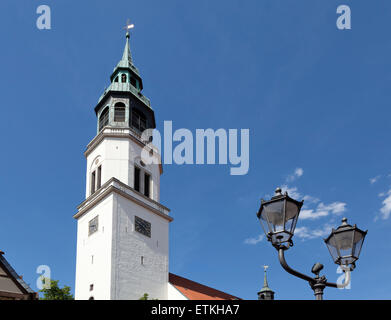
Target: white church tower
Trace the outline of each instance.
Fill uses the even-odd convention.
[[[161,204],[159,198],[162,169],[161,164],[152,164],[143,158],[142,149],[147,150],[148,157],[155,159],[154,163],[160,163],[160,155],[157,149],[140,135],[146,129],[156,127],[154,113],[147,98],[141,93],[143,86],[139,71],[133,64],[130,50],[129,31],[126,35],[126,44],[123,56],[111,76],[111,83],[100,98],[95,110],[98,119],[97,134],[88,145],[85,154],[87,160],[86,177],[86,200],[80,204],[74,217],[77,221],[77,245],[75,299],[92,299],[138,299],[146,293],[152,298],[167,300],[169,243],[169,223],[173,220],[169,215],[169,209]]]

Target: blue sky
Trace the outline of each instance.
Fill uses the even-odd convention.
[[[369,231],[349,290],[325,289],[325,299],[390,299],[390,242],[391,181],[390,116],[391,44],[388,33],[391,27],[391,2],[386,0],[370,1],[277,0],[215,1],[59,1],[4,0],[0,2],[1,69],[2,111],[0,173],[1,214],[0,233],[0,248],[14,267],[35,290],[36,267],[43,264],[51,266],[53,278],[74,288],[76,237],[76,222],[72,217],[84,197],[85,183],[85,160],[82,152],[97,130],[94,109],[114,67],[121,57],[124,44],[123,26],[129,17],[136,25],[131,42],[134,61],[144,80],[144,94],[150,98],[156,115],[158,129],[163,127],[163,120],[172,120],[174,129],[250,128],[250,170],[246,176],[230,176],[228,165],[193,166],[165,165],[161,183],[161,202],[171,209],[174,219],[170,231],[170,271],[246,299],[254,299],[263,282],[262,264],[269,265],[269,285],[276,293],[276,299],[313,299],[313,294],[307,283],[288,274],[279,265],[276,252],[266,240],[258,241],[262,232],[255,214],[262,198],[272,194],[276,186],[285,185],[300,201],[304,196],[307,201],[294,238],[295,246],[287,252],[287,260],[296,269],[309,273],[314,262],[323,262],[328,281],[336,281],[339,276],[321,237],[331,225],[337,228],[343,215],[361,228]],[[52,8],[52,30],[41,31],[36,28],[36,7],[46,3]],[[352,31],[336,29],[336,9],[341,3],[350,5],[352,12]]]

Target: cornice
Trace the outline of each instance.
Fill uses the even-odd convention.
[[[72,217],[77,219],[84,215],[88,211],[107,196],[113,193],[116,193],[122,196],[151,211],[157,215],[169,221],[170,223],[174,219],[168,215],[169,209],[163,205],[149,198],[123,183],[116,178],[112,178],[108,181],[99,189],[93,194],[90,196],[77,207],[79,211]]]

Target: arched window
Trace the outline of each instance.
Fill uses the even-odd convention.
[[[142,132],[147,128],[147,122],[146,118],[143,113],[137,110],[133,109],[132,112],[132,126],[138,130]]]
[[[118,76],[117,76],[114,81],[114,82],[118,82]]]
[[[126,74],[122,74],[121,77],[121,81],[122,83],[126,83],[127,82],[127,78]]]
[[[104,127],[108,125],[109,121],[109,107],[106,107],[102,112],[100,115],[99,122],[99,131],[101,131]]]
[[[117,122],[124,122],[125,120],[125,110],[126,108],[124,104],[122,103],[117,103],[114,108],[114,121]]]

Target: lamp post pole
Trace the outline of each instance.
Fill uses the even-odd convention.
[[[313,270],[316,266],[316,272],[313,271],[315,275],[315,277],[311,277],[301,273],[293,269],[288,265],[286,261],[284,251],[285,253],[286,248],[279,248],[278,253],[281,266],[289,273],[297,277],[307,281],[314,292],[315,298],[317,300],[323,300],[323,292],[325,287],[334,287],[334,288],[347,286],[350,282],[350,270],[346,270],[345,283],[341,285],[334,283],[327,282],[326,276],[319,276],[319,272],[323,269],[323,265],[319,263],[314,265]]]
[[[343,288],[349,285],[351,277],[349,273],[355,269],[355,263],[358,259],[367,231],[363,231],[354,226],[349,225],[346,218],[342,219],[342,223],[337,229],[333,229],[328,238],[324,240],[335,263],[340,266],[345,273],[345,280],[343,284],[332,283],[327,281],[326,277],[319,275],[324,266],[320,263],[315,263],[311,271],[316,276],[312,277],[307,275],[293,269],[287,264],[285,257],[285,251],[294,245],[292,239],[303,201],[299,202],[289,197],[287,192],[283,195],[281,189],[277,187],[275,196],[268,201],[261,200],[261,206],[257,214],[267,238],[277,250],[280,264],[289,273],[308,282],[315,295],[315,300],[323,300],[323,292],[326,287]]]

